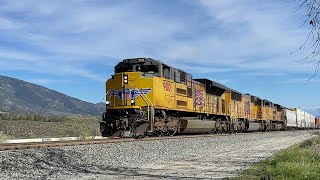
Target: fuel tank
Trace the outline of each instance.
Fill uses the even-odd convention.
[[[201,120],[187,120],[183,119],[185,120],[181,120],[181,128],[179,134],[194,134],[203,133],[207,133],[214,129],[216,125],[216,123],[215,121]]]
[[[248,129],[245,131],[249,132],[258,131],[260,129],[260,125],[261,124],[257,123],[250,122],[249,125]]]

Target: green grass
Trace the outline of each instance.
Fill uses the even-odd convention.
[[[320,180],[320,136],[318,135],[317,137],[307,140],[297,145],[295,145],[285,150],[283,150],[277,153],[272,157],[258,163],[252,167],[241,172],[237,177],[231,179],[273,179],[290,180],[294,179],[301,180]]]
[[[60,129],[60,135],[64,136],[74,136],[79,137],[83,139],[87,137],[93,137],[98,135],[102,135],[100,133],[100,125],[98,119],[94,118],[86,118],[75,116],[64,122],[64,126]]]

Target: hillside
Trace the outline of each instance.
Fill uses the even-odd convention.
[[[88,115],[99,115],[99,112],[103,111],[104,107],[103,103],[94,104],[87,102],[71,97],[59,92],[46,88],[42,86],[26,82],[21,80],[0,75],[0,111],[20,113],[27,114],[42,114],[65,115],[79,114]]]

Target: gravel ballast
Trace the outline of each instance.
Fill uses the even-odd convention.
[[[0,160],[1,164],[0,173],[0,179],[73,179],[77,180],[82,179],[189,179],[218,179],[235,176],[242,169],[249,167],[253,164],[270,156],[279,150],[290,147],[292,145],[312,137],[312,131],[288,131],[284,132],[251,133],[243,134],[219,135],[208,137],[202,137],[183,139],[177,139],[154,141],[139,141],[111,144],[88,145],[24,150],[5,152],[0,152]]]

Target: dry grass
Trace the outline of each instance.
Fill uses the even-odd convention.
[[[99,122],[98,118],[94,117],[73,116],[71,117],[67,117],[62,121],[60,120],[56,122],[33,121],[27,120],[0,120],[0,131],[2,131],[3,136],[14,138],[40,138],[61,137],[74,136],[82,138],[88,137],[92,137],[100,135],[99,128]]]
[[[60,129],[60,134],[63,136],[76,136],[82,138],[80,139],[85,139],[86,137],[93,138],[96,136],[100,135],[99,122],[97,119],[93,118],[86,118],[74,116],[75,117],[70,118],[70,120],[64,123],[64,127]]]
[[[8,139],[8,138],[1,130],[0,133],[0,143],[4,143],[2,142]]]

